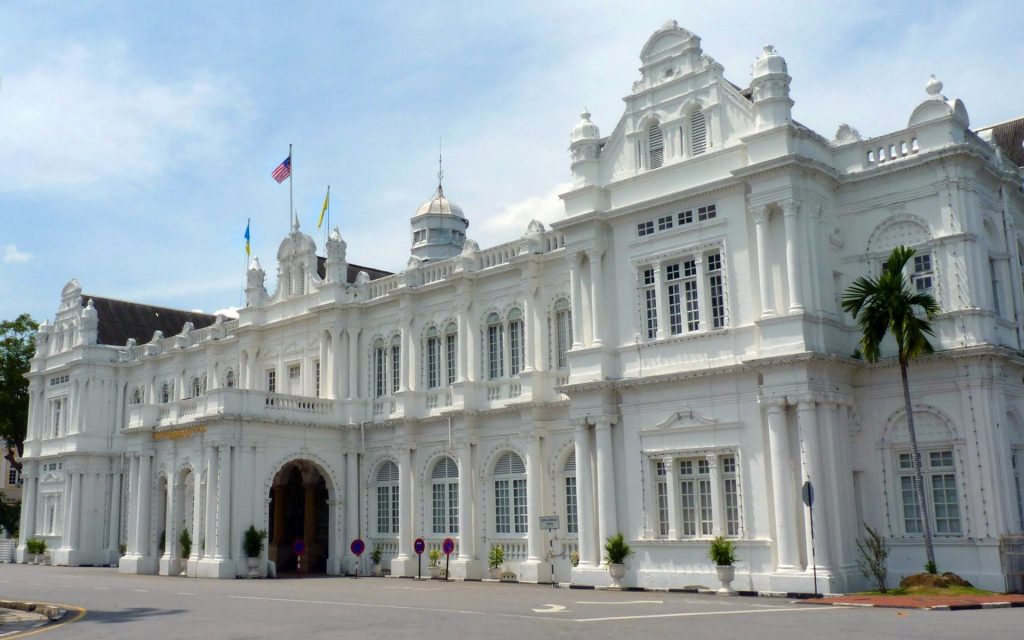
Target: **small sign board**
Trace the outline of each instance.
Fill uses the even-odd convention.
[[[300,539],[296,539],[292,546],[293,553],[297,556],[304,554],[305,550],[305,543]]]
[[[804,504],[808,507],[813,507],[814,501],[814,489],[812,484],[809,480],[805,481],[802,487],[802,497]]]
[[[444,539],[442,546],[442,550],[446,555],[450,555],[454,551],[455,545],[453,539],[449,537]]]
[[[353,554],[358,557],[362,555],[365,550],[365,544],[363,540],[359,538],[353,540],[350,547]]]
[[[417,538],[414,542],[414,550],[417,555],[421,555],[425,549],[425,542],[423,538]]]
[[[541,530],[546,530],[550,531],[559,529],[560,525],[559,520],[559,516],[555,515],[551,516],[539,516],[539,526]]]

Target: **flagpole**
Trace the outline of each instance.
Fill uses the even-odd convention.
[[[290,234],[293,223],[294,208],[293,207],[293,184],[294,164],[292,158],[292,144],[289,144],[289,152],[288,156],[289,162],[289,219],[288,232]]]
[[[327,230],[329,235],[330,229],[330,201],[329,197],[330,189],[330,184],[327,187],[327,219],[328,225]]]

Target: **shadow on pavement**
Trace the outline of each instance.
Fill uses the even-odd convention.
[[[105,624],[114,624],[137,621],[152,617],[172,615],[184,613],[185,609],[161,609],[149,607],[140,607],[115,610],[102,610],[90,609],[82,621],[87,622]]]

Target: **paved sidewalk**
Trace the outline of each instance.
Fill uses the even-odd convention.
[[[1018,607],[1024,607],[1024,594],[1003,594],[981,595],[966,594],[964,595],[854,595],[836,596],[802,601],[808,604],[816,604],[932,610],[963,610]]]

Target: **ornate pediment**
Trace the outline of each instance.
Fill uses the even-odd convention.
[[[719,420],[703,414],[687,407],[687,408],[672,413],[662,422],[655,425],[655,429],[665,429],[671,427],[700,426],[718,424]]]

